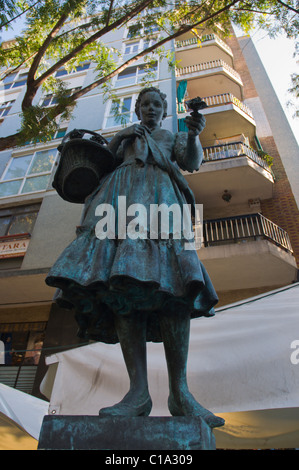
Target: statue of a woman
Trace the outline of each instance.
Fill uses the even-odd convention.
[[[129,391],[120,402],[99,412],[101,416],[114,415],[133,417],[149,415],[152,407],[147,378],[146,341],[163,341],[169,377],[169,410],[173,416],[200,416],[212,427],[224,425],[224,420],[203,407],[197,402],[188,389],[186,374],[190,323],[191,318],[214,315],[213,309],[218,299],[209,277],[195,250],[186,250],[184,234],[179,237],[173,233],[174,221],[171,225],[167,240],[160,231],[151,239],[146,223],[140,237],[124,236],[117,231],[122,214],[118,214],[120,196],[126,196],[126,207],[141,203],[149,215],[152,205],[182,206],[194,203],[193,195],[179,169],[191,171],[198,170],[204,154],[198,136],[206,124],[203,115],[186,117],[187,133],[174,134],[161,128],[161,123],[167,112],[166,96],[155,87],[142,89],[136,103],[136,113],[141,122],[119,131],[108,145],[117,160],[116,169],[103,178],[99,187],[86,199],[82,223],[77,232],[77,237],[64,251],[52,268],[45,282],[60,289],[60,301],[62,305],[74,307],[82,336],[107,343],[120,343],[130,381]],[[98,209],[103,204],[108,204],[115,209],[115,237],[97,237]]]

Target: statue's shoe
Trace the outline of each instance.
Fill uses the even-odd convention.
[[[123,402],[122,401],[110,407],[102,408],[99,412],[99,416],[103,417],[108,416],[123,416],[130,417],[147,416],[150,414],[152,407],[152,401],[150,397],[148,397],[147,400],[137,405]]]
[[[195,399],[189,402],[187,401],[182,405],[180,406],[176,404],[174,398],[171,396],[169,396],[168,403],[168,407],[170,412],[172,416],[199,416],[204,419],[204,420],[211,428],[223,426],[225,423],[224,419],[215,415],[210,411],[200,405]]]

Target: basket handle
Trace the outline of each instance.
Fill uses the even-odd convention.
[[[91,134],[92,136],[90,140],[96,141],[97,142],[101,144],[105,144],[108,145],[108,141],[101,135],[93,131],[84,129],[73,129],[73,130],[66,134],[63,138],[60,144],[57,149],[60,151],[62,150],[63,146],[68,138],[71,140],[71,139],[78,138],[83,138],[83,136],[87,133]]]

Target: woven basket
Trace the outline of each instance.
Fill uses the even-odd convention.
[[[113,155],[110,151],[104,138],[98,134],[91,131],[79,130],[75,130],[66,135],[58,149],[60,152],[60,160],[54,178],[52,185],[63,199],[75,203],[84,203],[85,199],[98,187],[103,176],[112,171],[115,167],[115,160]],[[88,132],[93,135],[94,140],[83,139],[83,135]]]

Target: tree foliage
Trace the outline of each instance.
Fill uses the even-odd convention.
[[[264,28],[273,37],[283,30],[287,37],[296,38],[298,33],[298,12],[295,0],[282,1],[278,0],[211,0],[207,1],[199,0],[180,1],[164,0],[44,0],[38,2],[21,0],[17,3],[5,0],[2,10],[2,24],[23,12],[26,17],[25,27],[22,35],[16,37],[14,43],[0,47],[0,65],[2,69],[1,79],[25,66],[29,68],[26,89],[22,104],[22,123],[20,131],[10,136],[0,138],[0,150],[19,144],[27,140],[46,138],[53,134],[53,130],[57,125],[56,118],[62,115],[67,118],[77,99],[97,87],[101,87],[105,93],[111,93],[109,85],[111,79],[140,58],[145,57],[148,61],[152,61],[152,54],[167,55],[163,47],[168,42],[190,31],[199,36],[205,29],[215,30],[217,24],[221,24],[225,32],[229,34],[232,21],[246,32],[256,27]],[[132,19],[133,23],[130,33],[138,35],[142,29],[150,38],[152,27],[158,30],[158,41],[124,62],[121,62],[117,51],[107,47],[104,35],[128,24]],[[91,84],[69,95],[61,79],[54,77],[57,70],[64,67],[69,71],[85,61],[92,59],[96,64],[97,75]],[[36,103],[36,95],[40,87],[57,96],[56,104],[49,108],[43,108]],[[173,57],[168,56],[169,62],[173,64]]]
[[[39,3],[35,0],[18,0],[17,2],[13,0],[0,0],[0,32],[5,29],[6,30],[12,27],[12,21],[20,17],[36,4]]]

